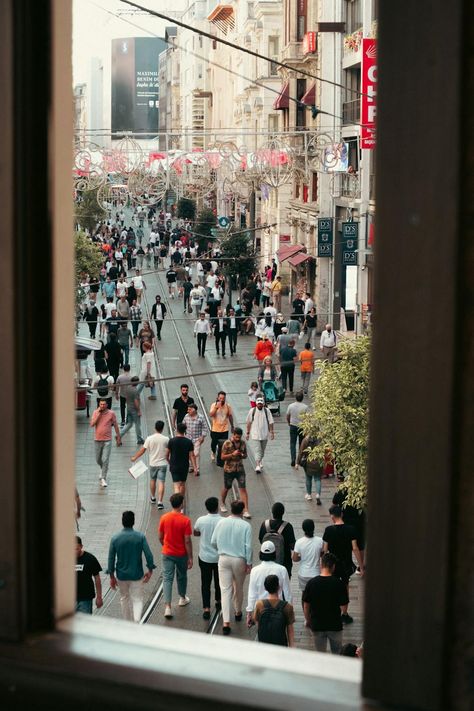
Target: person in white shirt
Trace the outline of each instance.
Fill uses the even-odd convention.
[[[136,269],[135,276],[133,277],[133,281],[137,296],[137,303],[140,304],[141,302],[143,290],[147,288],[140,273],[140,269]]]
[[[314,301],[313,301],[309,292],[306,292],[305,304],[304,309],[304,315],[306,316],[311,310],[314,306]]]
[[[201,311],[203,300],[203,295],[200,287],[198,283],[195,283],[193,288],[190,293],[189,297],[191,306],[195,311],[197,319]]]
[[[221,608],[221,592],[219,583],[218,568],[218,554],[216,549],[211,544],[211,540],[215,529],[221,518],[218,512],[219,500],[215,497],[208,497],[205,502],[205,506],[208,512],[207,515],[199,517],[195,523],[193,533],[200,538],[199,554],[198,558],[201,575],[201,588],[203,607],[203,619],[209,620],[211,615],[210,609],[211,591],[212,580],[214,579],[215,605],[218,610]]]
[[[254,444],[256,464],[255,471],[259,474],[262,470],[262,462],[269,435],[272,440],[274,439],[274,420],[272,414],[265,404],[264,397],[256,397],[256,407],[250,409],[246,419],[246,439],[251,438]]]
[[[305,535],[296,540],[292,557],[293,561],[300,563],[298,574],[299,586],[301,591],[304,592],[307,582],[320,574],[320,559],[323,552],[323,539],[314,535],[315,525],[313,519],[305,519],[302,524],[302,528]]]
[[[331,324],[326,324],[325,329],[321,334],[320,347],[326,360],[330,363],[334,362],[336,355],[336,343],[337,341],[335,332],[332,328]]]
[[[200,284],[203,284],[204,278],[204,270],[203,266],[201,262],[197,262],[196,265],[196,270],[197,278]]]
[[[157,505],[158,510],[164,508],[163,501],[168,463],[166,454],[169,438],[162,434],[164,427],[164,422],[160,420],[155,422],[155,428],[156,432],[152,435],[147,437],[142,447],[130,458],[133,463],[146,452],[148,451],[150,475],[150,502]],[[156,484],[158,478],[158,501],[156,501]]]
[[[274,321],[277,315],[277,311],[275,307],[271,304],[265,308],[263,312],[265,316],[270,315],[272,319],[272,321]]]
[[[205,357],[205,353],[207,337],[211,335],[212,331],[210,323],[205,317],[205,313],[201,311],[199,318],[195,323],[194,328],[194,337],[197,337],[197,341],[198,351],[199,356]]]
[[[117,280],[116,287],[116,294],[118,300],[122,296],[126,297],[128,292],[128,283],[125,281],[123,276],[122,276]]]
[[[253,613],[256,601],[260,599],[265,599],[269,596],[264,585],[264,581],[268,575],[276,575],[279,580],[279,598],[291,603],[292,599],[289,577],[287,569],[283,565],[276,563],[276,550],[273,541],[263,541],[260,550],[260,557],[261,563],[253,568],[250,574],[248,592],[248,600],[246,609],[247,615],[247,625],[250,626]]]
[[[270,299],[271,295],[271,281],[269,281],[265,279],[262,283],[262,295],[261,293],[262,300],[262,304],[263,308],[266,308],[269,304]]]
[[[208,275],[206,281],[206,285],[208,289],[208,293],[211,293],[212,289],[214,288],[216,283],[217,277],[212,270],[211,270]]]

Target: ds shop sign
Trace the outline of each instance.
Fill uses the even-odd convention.
[[[357,265],[357,255],[359,231],[359,222],[346,222],[342,224],[342,265]]]
[[[318,218],[318,257],[333,257],[333,218]]]

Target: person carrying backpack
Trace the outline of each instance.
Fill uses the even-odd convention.
[[[292,553],[294,549],[295,541],[295,534],[292,524],[283,520],[285,509],[284,505],[280,502],[275,502],[272,507],[272,518],[264,521],[261,525],[258,538],[261,544],[265,540],[271,540],[275,545],[276,549],[281,548],[280,544],[276,542],[283,538],[284,557],[282,561],[280,550],[277,551],[276,562],[281,563],[286,569],[290,578],[291,578],[293,562],[292,561]]]
[[[246,419],[246,436],[247,440],[252,439],[255,451],[255,459],[256,461],[255,472],[260,474],[262,470],[262,462],[269,436],[273,440],[274,438],[274,422],[272,414],[269,409],[265,406],[265,401],[263,395],[256,396],[256,407],[250,409]]]
[[[112,393],[114,389],[114,378],[109,374],[107,366],[101,368],[101,372],[97,374],[93,382],[93,387],[97,388],[97,408],[101,400],[106,400],[108,409],[112,411]]]
[[[277,575],[268,575],[264,581],[264,586],[267,593],[267,597],[257,601],[254,609],[253,618],[258,627],[258,641],[264,643],[282,646],[294,647],[294,624],[295,618],[293,606],[288,602],[279,598],[279,580]]]
[[[288,572],[284,566],[276,562],[276,548],[272,540],[262,542],[260,550],[260,556],[261,563],[252,569],[249,580],[247,612],[247,626],[253,625],[252,615],[257,601],[268,597],[268,592],[264,585],[266,578],[270,575],[275,575],[279,583],[279,598],[288,602],[292,601]]]

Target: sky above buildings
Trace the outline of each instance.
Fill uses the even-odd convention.
[[[112,39],[124,37],[147,36],[164,36],[164,28],[171,24],[142,12],[134,10],[119,0],[73,0],[73,84],[88,83],[90,68],[90,60],[93,56],[105,60],[110,56]],[[137,0],[141,5],[167,13],[171,13],[185,9],[188,0]]]

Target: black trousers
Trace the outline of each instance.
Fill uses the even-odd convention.
[[[203,561],[199,558],[198,560],[201,573],[201,588],[203,608],[210,608],[212,579],[214,578],[215,600],[216,603],[221,601],[221,593],[218,574],[218,563],[208,563]]]
[[[223,432],[219,432],[211,431],[211,450],[215,455],[217,448],[217,446],[220,439],[224,440],[228,439],[229,432],[227,431]]]
[[[125,422],[126,420],[126,398],[121,396],[120,397],[120,404],[121,422]]]
[[[236,349],[237,341],[238,334],[237,329],[230,329],[229,332],[229,338],[230,352],[232,353],[236,353]]]
[[[161,333],[163,322],[163,320],[155,320],[156,329],[157,333],[158,340],[161,340]]]
[[[90,333],[90,337],[94,339],[95,339],[96,336],[97,322],[88,322],[88,326]]]
[[[219,351],[220,345],[222,350],[222,355],[225,355],[225,346],[227,335],[225,332],[221,332],[216,335],[215,338],[216,351],[219,355]]]
[[[205,354],[206,344],[207,338],[207,334],[203,333],[198,333],[197,336],[198,354],[204,356]]]
[[[287,382],[287,378],[289,385],[289,390],[293,392],[295,365],[291,365],[289,366],[281,366],[281,378],[282,388],[286,390]]]

